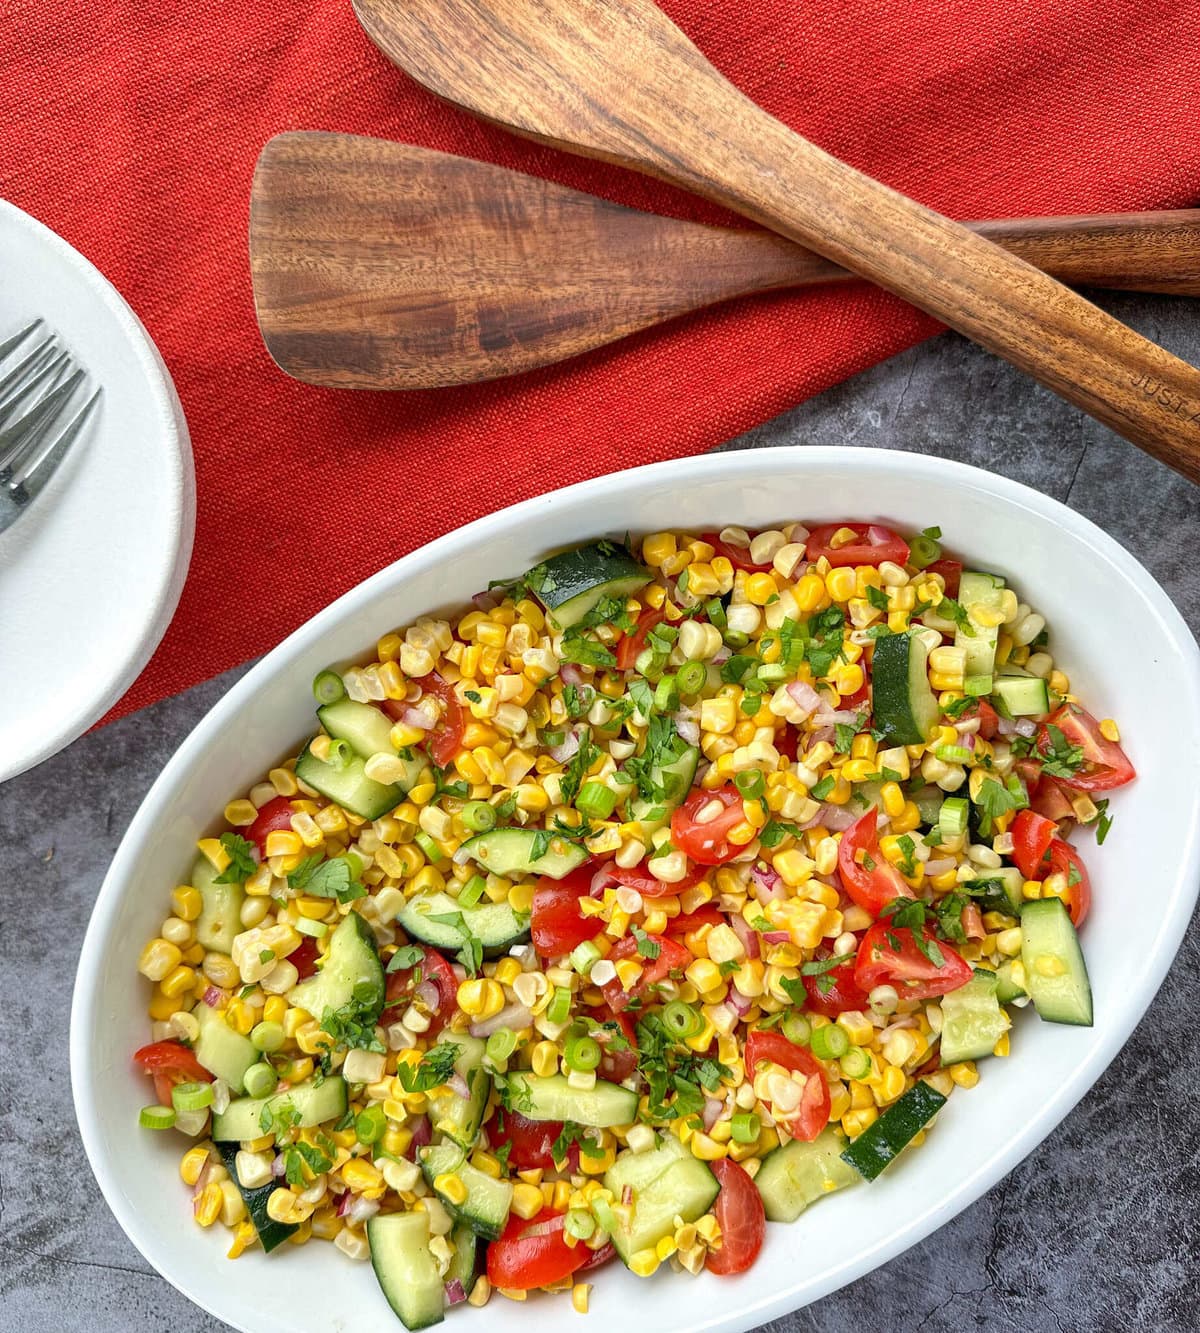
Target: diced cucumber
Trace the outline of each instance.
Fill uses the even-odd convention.
[[[617,1200],[621,1200],[627,1185],[632,1193],[631,1210],[627,1221],[619,1215],[611,1240],[620,1256],[627,1265],[635,1254],[654,1247],[661,1239],[675,1231],[675,1217],[681,1217],[685,1223],[696,1221],[710,1208],[719,1191],[718,1181],[706,1164],[693,1156],[673,1135],[665,1135],[661,1146],[642,1153],[622,1152],[606,1173],[603,1182]]]
[[[686,797],[694,782],[699,758],[699,750],[689,745],[678,758],[666,764],[653,766],[650,779],[663,795],[650,799],[638,797],[630,801],[629,818],[640,822],[645,833],[653,833],[665,825],[674,810]]]
[[[942,713],[929,682],[927,669],[928,649],[918,636],[907,634],[893,634],[876,639],[872,664],[872,703],[874,723],[883,745],[904,745],[925,743],[932,735]]]
[[[311,752],[311,747],[307,745],[296,762],[296,777],[346,810],[368,820],[375,820],[388,813],[403,801],[406,790],[400,783],[382,784],[367,777],[364,771],[365,761],[360,757],[353,758],[344,768],[337,768],[316,758]]]
[[[1022,958],[1029,993],[1039,1016],[1047,1021],[1084,1026],[1093,1024],[1093,1005],[1091,988],[1083,955],[1067,909],[1060,898],[1050,897],[1027,902],[1021,912]]]
[[[940,1043],[941,1065],[946,1066],[965,1061],[973,1061],[992,1055],[996,1043],[1009,1026],[1007,1018],[998,1001],[998,981],[995,973],[976,968],[971,981],[958,989],[942,996],[941,1005],[943,1020]]]
[[[547,836],[546,831],[529,828],[506,827],[479,834],[463,842],[455,854],[455,860],[461,863],[470,858],[486,870],[504,877],[514,877],[535,875],[561,879],[588,860],[589,855],[584,847],[555,835]]]
[[[808,1206],[829,1194],[861,1180],[859,1173],[842,1159],[841,1154],[845,1146],[845,1139],[831,1127],[826,1127],[814,1141],[788,1140],[764,1156],[754,1182],[762,1198],[767,1220],[779,1222],[794,1222]]]
[[[513,1183],[506,1179],[496,1179],[470,1164],[462,1147],[453,1142],[425,1148],[421,1153],[421,1165],[427,1181],[453,1217],[468,1224],[475,1233],[487,1240],[496,1240],[507,1222],[513,1194]],[[460,1204],[437,1187],[437,1180],[446,1175],[455,1176],[466,1190],[466,1198]]]
[[[947,1098],[928,1083],[919,1080],[841,1153],[842,1159],[857,1170],[866,1179],[873,1180],[891,1163],[908,1144],[933,1118],[945,1103]]]
[[[613,598],[623,600],[650,582],[652,574],[637,562],[626,547],[602,540],[550,557],[526,575],[529,586],[550,614],[552,625],[561,631],[578,623],[604,598]]]
[[[244,1091],[244,1078],[247,1070],[260,1059],[260,1053],[246,1037],[234,1031],[217,1011],[202,1003],[193,1011],[200,1031],[192,1049],[197,1061],[216,1077],[227,1083],[234,1094]]]
[[[631,1124],[637,1118],[638,1094],[622,1086],[598,1079],[592,1089],[578,1089],[570,1086],[566,1077],[559,1074],[540,1077],[532,1074],[518,1073],[509,1076],[508,1085],[513,1107],[529,1119],[543,1121],[572,1121],[578,1124],[600,1128]]]
[[[1011,716],[1043,716],[1051,710],[1046,680],[1032,676],[1000,676],[994,681],[993,692]]]
[[[997,970],[997,998],[1000,1004],[1006,1004],[1028,995],[1024,985],[1014,977],[1014,961],[1010,960],[1002,964]]]
[[[446,1285],[456,1281],[460,1282],[467,1297],[473,1290],[479,1274],[481,1251],[477,1236],[470,1226],[463,1222],[458,1222],[451,1231],[451,1239],[455,1251],[445,1276]]]
[[[327,733],[332,737],[346,741],[364,761],[377,753],[396,755],[397,751],[390,738],[392,723],[383,711],[374,705],[343,699],[335,703],[319,708],[316,713]],[[406,792],[416,784],[428,761],[423,755],[412,754],[405,762],[406,774],[397,784]]]
[[[458,925],[429,918],[461,913],[465,929],[481,943],[485,957],[495,957],[529,938],[529,915],[517,912],[506,903],[492,903],[485,901],[473,907],[466,907],[445,893],[439,892],[408,899],[397,916],[398,923],[410,937],[444,951],[459,951],[466,942]]]
[[[288,996],[291,1006],[304,1009],[320,1022],[328,1010],[336,1011],[352,1004],[360,1021],[373,1022],[381,1011],[385,995],[385,978],[373,930],[364,918],[352,910],[341,922],[330,937],[329,950],[317,973],[297,985]]]
[[[216,1144],[224,1166],[240,1192],[250,1219],[256,1231],[264,1252],[270,1253],[298,1229],[296,1224],[278,1222],[271,1218],[267,1210],[268,1199],[279,1186],[279,1182],[273,1179],[260,1186],[250,1189],[241,1185],[236,1169],[236,1157],[239,1150],[237,1143],[223,1143]]]
[[[430,1248],[429,1216],[424,1212],[378,1214],[367,1222],[367,1235],[372,1266],[380,1286],[391,1308],[408,1330],[419,1330],[443,1321],[445,1305],[444,1283]]]
[[[933,786],[927,786],[914,793],[911,798],[918,808],[922,825],[931,827],[932,831],[937,831],[940,821],[940,814],[945,798],[941,790]]]
[[[429,1093],[429,1115],[434,1129],[452,1139],[468,1152],[477,1140],[491,1089],[492,1078],[482,1067],[485,1050],[485,1042],[466,1034],[443,1030],[438,1039],[438,1044],[452,1043],[460,1047],[461,1052],[454,1065],[455,1072],[461,1076],[468,1086],[469,1094],[466,1098],[445,1087]]]
[[[245,895],[242,882],[216,883],[218,872],[206,856],[199,856],[192,869],[191,883],[201,896],[201,912],[195,923],[196,942],[208,950],[229,954],[232,950],[234,939],[243,929],[239,918]]]
[[[1024,878],[1018,868],[1011,866],[1004,866],[999,868],[982,871],[976,879],[967,881],[964,887],[969,887],[977,898],[981,911],[996,911],[1012,917],[1019,917],[1025,901],[1023,893]]]
[[[980,624],[974,616],[978,610],[997,611],[1000,607],[1005,586],[1003,579],[996,575],[972,571],[965,571],[961,574],[958,601],[968,616],[969,627],[960,624],[956,631],[955,645],[964,649],[966,655],[964,676],[992,675],[994,669],[999,626]]]
[[[261,1137],[264,1133],[262,1117],[264,1108],[270,1107],[273,1113],[288,1105],[298,1114],[294,1124],[298,1128],[310,1127],[341,1118],[348,1106],[347,1086],[341,1076],[326,1076],[320,1084],[310,1080],[271,1097],[258,1099],[245,1097],[232,1100],[225,1111],[213,1115],[212,1137],[215,1142],[243,1142]]]

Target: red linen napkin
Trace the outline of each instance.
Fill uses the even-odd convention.
[[[152,7],[126,0],[8,0],[0,9],[0,193],[62,234],[112,279],[146,324],[172,370],[191,428],[199,492],[195,555],[177,615],[154,659],[115,712],[129,711],[264,651],[334,596],[412,547],[502,505],[608,470],[701,451],[925,336],[937,325],[892,298],[868,289],[765,296],[699,314],[556,368],[480,387],[397,395],[318,391],[288,379],[269,362],[254,323],[246,254],[247,195],[256,154],[267,137],[284,129],[329,129],[391,137],[502,163],[645,208],[719,221],[719,211],[647,179],[520,141],[439,103],[386,62],[361,31],[346,0],[162,0]],[[664,7],[717,66],[767,109],[839,157],[933,206],[959,218],[1190,206],[1200,197],[1200,29],[1194,0],[665,0]]]

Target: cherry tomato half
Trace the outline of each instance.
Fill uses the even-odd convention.
[[[843,887],[854,902],[876,917],[887,903],[899,897],[912,897],[913,893],[900,874],[883,856],[879,849],[877,830],[877,811],[873,806],[843,833],[839,848],[838,865]]]
[[[961,987],[972,979],[972,968],[956,951],[926,928],[923,934],[924,946],[936,957],[940,951],[942,963],[934,962],[919,946],[911,928],[894,926],[889,920],[881,920],[868,930],[859,947],[856,959],[855,978],[860,988],[868,993],[877,985],[889,984],[894,986],[902,999],[921,999],[946,994]]]
[[[136,1051],[133,1058],[145,1073],[152,1075],[158,1100],[164,1106],[172,1105],[171,1089],[180,1083],[197,1081],[212,1082],[215,1076],[202,1066],[189,1048],[176,1041],[161,1041],[142,1047]]]
[[[578,945],[594,938],[603,928],[603,923],[583,915],[579,907],[580,899],[588,897],[595,872],[592,864],[585,864],[559,880],[541,876],[535,887],[532,900],[531,936],[534,946],[543,958],[554,958],[568,953]]]
[[[728,1158],[723,1158],[709,1164],[721,1187],[713,1209],[722,1234],[720,1248],[707,1254],[706,1265],[709,1271],[719,1275],[737,1274],[748,1270],[757,1258],[765,1237],[766,1224],[764,1203],[752,1179],[741,1165]]]
[[[734,569],[739,569],[749,573],[770,571],[772,567],[771,563],[757,564],[752,561],[748,547],[736,546],[723,542],[716,532],[701,533],[700,539],[714,548],[714,557],[723,557],[729,560]]]
[[[572,1172],[579,1171],[579,1146],[574,1141],[569,1145],[565,1162],[556,1162],[551,1149],[563,1130],[563,1122],[531,1120],[517,1112],[498,1108],[487,1128],[489,1142],[494,1150],[509,1144],[508,1163],[514,1170],[555,1170],[565,1165]]]
[[[671,883],[664,883],[639,867],[625,868],[613,865],[610,870],[610,877],[616,883],[636,889],[643,898],[652,898],[678,895],[703,880],[706,871],[701,867],[694,867],[687,872],[682,880]]]
[[[924,573],[936,573],[942,575],[944,582],[944,590],[946,595],[952,598],[956,598],[959,591],[960,581],[964,566],[961,562],[952,559],[942,558],[932,563],[925,568]]]
[[[844,521],[821,525],[811,531],[805,553],[809,561],[815,561],[823,556],[831,566],[878,566],[888,561],[904,566],[908,560],[911,549],[898,534],[886,526],[865,523],[861,521]],[[834,534],[845,527],[857,534],[855,540],[835,548],[829,544]]]
[[[1090,909],[1092,898],[1090,882],[1086,868],[1076,849],[1062,839],[1055,837],[1050,844],[1049,851],[1048,873],[1061,873],[1067,878],[1068,895],[1065,901],[1073,923],[1077,928],[1081,926]]]
[[[515,1290],[530,1290],[559,1282],[576,1272],[592,1255],[585,1245],[567,1246],[563,1229],[563,1213],[544,1208],[532,1219],[526,1220],[512,1213],[500,1238],[489,1245],[487,1251],[487,1275],[493,1286]]]
[[[1011,834],[1013,841],[1013,859],[1025,879],[1039,878],[1046,873],[1045,857],[1058,831],[1056,822],[1030,809],[1018,811],[1012,825]]]
[[[787,1117],[772,1110],[778,1128],[795,1138],[807,1141],[814,1140],[828,1122],[831,1103],[829,1087],[820,1064],[808,1050],[793,1043],[780,1033],[756,1029],[750,1033],[745,1050],[745,1064],[748,1080],[752,1081],[759,1064],[765,1060],[806,1076],[806,1083],[799,1107]]]
[[[245,837],[256,844],[262,857],[266,855],[266,840],[269,833],[279,831],[290,831],[293,812],[290,798],[277,796],[259,808],[255,820],[244,832]]]
[[[409,968],[398,969],[387,974],[384,1011],[401,1006],[406,1007],[411,1001],[418,985],[428,982],[437,989],[438,1003],[431,1013],[429,1033],[435,1035],[444,1027],[457,1008],[458,981],[449,962],[435,949],[428,946],[416,945],[424,951],[422,959]]]
[[[728,841],[729,832],[744,821],[743,797],[731,783],[710,791],[695,789],[682,805],[673,812],[671,824],[671,842],[698,864],[710,866],[723,864],[738,854],[742,848]],[[725,807],[714,819],[701,823],[696,817],[715,799]],[[671,891],[676,891],[675,886],[670,886]]]
[[[602,987],[606,1003],[614,1014],[620,1014],[636,999],[640,999],[673,971],[681,971],[693,961],[693,954],[677,940],[665,936],[648,935],[644,938],[658,945],[659,952],[656,958],[641,957],[643,971],[631,991],[625,992],[618,977],[614,978]],[[637,956],[639,940],[631,936],[623,936],[606,956],[614,963]]]
[[[819,975],[803,975],[802,980],[807,996],[806,1007],[814,1012],[832,1018],[846,1011],[865,1011],[868,1006],[868,998],[855,981],[853,955],[846,963]]]
[[[618,670],[625,671],[633,669],[638,656],[645,649],[647,637],[650,631],[665,619],[665,611],[651,608],[642,612],[637,621],[634,630],[623,635],[616,648],[616,663]]]
[[[604,1031],[592,1031],[602,1048],[601,1062],[597,1069],[598,1077],[610,1082],[622,1083],[636,1071],[638,1047],[634,1018],[625,1011],[614,1012],[606,1003],[589,1009],[589,1016],[602,1025],[612,1024],[617,1028],[623,1041],[617,1041],[615,1032],[610,1035]]]
[[[1083,754],[1083,766],[1069,777],[1057,777],[1066,786],[1086,791],[1115,789],[1132,781],[1136,775],[1134,767],[1118,743],[1109,740],[1100,733],[1098,720],[1076,704],[1065,704],[1053,714],[1038,731],[1038,746],[1041,753],[1049,753],[1054,748],[1047,728],[1054,726],[1059,728],[1069,745],[1081,747]]]

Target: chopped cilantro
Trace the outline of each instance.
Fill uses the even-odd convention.
[[[835,745],[835,752],[845,754],[849,753],[856,733],[855,728],[847,724],[837,723],[835,727],[836,738]]]
[[[868,585],[867,590],[867,600],[872,607],[879,610],[886,611],[888,607],[888,600],[886,595],[883,590],[872,585]]]
[[[827,995],[836,984],[836,979],[831,974],[835,969],[848,963],[850,958],[835,955],[828,958],[819,960],[811,960],[802,964],[800,969],[802,976],[812,976],[816,978],[816,987],[820,994]]]
[[[358,880],[359,860],[350,854],[323,860],[318,853],[304,859],[298,867],[287,876],[289,887],[302,891],[311,896],[335,899],[341,904],[366,896],[366,887]]]
[[[424,1054],[419,1064],[415,1066],[403,1062],[397,1066],[397,1075],[406,1093],[427,1092],[444,1084],[454,1072],[456,1061],[462,1053],[458,1045],[447,1042],[438,1044]]]
[[[788,836],[799,837],[802,831],[798,826],[780,821],[772,820],[762,829],[760,836],[761,846],[771,849],[776,847]]]
[[[389,961],[386,969],[387,973],[413,968],[423,961],[425,955],[424,949],[420,946],[410,944],[399,947]]]
[[[966,637],[976,637],[976,632],[967,612],[959,602],[945,595],[936,608],[938,615],[953,622]]]
[[[220,835],[218,842],[230,857],[230,863],[221,873],[214,878],[214,882],[220,884],[241,882],[257,868],[254,844],[237,834],[228,832]]]
[[[429,914],[428,921],[450,926],[459,932],[462,942],[457,955],[458,960],[472,977],[477,974],[482,964],[483,945],[470,929],[461,911]],[[541,830],[548,840],[550,835]]]
[[[636,948],[639,956],[652,960],[658,958],[661,952],[661,945],[658,941],[648,934],[639,926],[635,924],[631,929],[632,935],[636,941]]]
[[[1083,764],[1083,747],[1071,745],[1062,731],[1056,725],[1050,724],[1045,728],[1052,747],[1050,753],[1043,756],[1043,772],[1050,776],[1071,779]]]
[[[813,800],[821,801],[825,799],[834,788],[836,784],[836,779],[831,775],[825,775],[811,790],[810,794]]]

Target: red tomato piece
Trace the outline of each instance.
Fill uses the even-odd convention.
[[[314,938],[305,936],[295,950],[286,957],[296,967],[300,980],[305,979],[314,975],[319,954],[318,942]]]
[[[1068,880],[1068,895],[1065,901],[1073,923],[1077,928],[1081,926],[1090,909],[1092,898],[1090,880],[1083,862],[1075,848],[1057,836],[1050,842],[1048,873],[1062,873]]]
[[[904,567],[911,553],[908,544],[890,528],[857,521],[845,521],[821,525],[811,531],[806,548],[806,556],[809,561],[815,561],[824,556],[833,567],[866,565],[878,567],[887,560]],[[855,532],[856,540],[835,548],[829,544],[833,535],[842,528],[848,528]]]
[[[830,970],[819,976],[804,975],[802,979],[807,996],[806,1007],[814,1012],[832,1018],[847,1011],[865,1011],[868,1006],[868,998],[855,981],[854,970],[854,960],[851,955],[846,963]],[[826,989],[822,990],[819,982],[824,982]]]
[[[843,833],[839,848],[838,866],[843,887],[854,902],[876,916],[887,903],[899,897],[914,897],[913,893],[900,874],[883,856],[879,849],[877,830],[877,811],[873,806]]]
[[[776,748],[781,757],[793,762],[797,760],[799,749],[799,731],[789,723],[784,723],[783,727],[777,732],[774,742]]]
[[[493,1150],[509,1144],[508,1164],[515,1170],[554,1170],[565,1164],[554,1161],[552,1148],[563,1129],[563,1122],[531,1120],[517,1112],[498,1108],[495,1115],[488,1125],[488,1137]],[[579,1146],[573,1142],[569,1147],[565,1163],[572,1173],[579,1170]]]
[[[944,590],[946,595],[952,598],[956,598],[959,590],[961,576],[964,566],[961,562],[943,557],[927,566],[924,572],[929,573],[936,573],[942,575],[945,585]]]
[[[705,1264],[709,1271],[719,1275],[732,1275],[748,1270],[757,1258],[765,1238],[766,1222],[763,1201],[751,1178],[742,1166],[727,1157],[709,1164],[721,1187],[713,1208],[721,1232],[721,1244],[719,1249],[708,1254]]]
[[[620,1014],[636,999],[640,999],[673,971],[681,971],[691,963],[693,957],[690,951],[678,941],[665,936],[647,935],[647,939],[658,944],[660,952],[656,958],[638,958],[644,963],[643,972],[630,992],[623,991],[619,978],[614,978],[603,986],[605,1001],[614,1014]],[[606,957],[615,963],[638,955],[638,940],[631,936],[623,936]]]
[[[1043,861],[1058,830],[1055,822],[1030,809],[1018,811],[1012,825],[1011,832],[1014,846],[1012,855],[1014,861],[1025,879],[1041,878],[1046,872],[1046,866]]]
[[[215,1076],[202,1066],[189,1048],[176,1041],[161,1041],[142,1047],[136,1051],[133,1058],[145,1073],[152,1075],[158,1100],[164,1106],[172,1105],[171,1090],[178,1084],[197,1081],[212,1082]]]
[[[748,548],[735,546],[721,541],[717,532],[702,533],[700,539],[714,548],[714,557],[723,557],[729,560],[732,566],[748,573],[761,572],[769,572],[772,568],[771,563],[757,564],[753,562]]]
[[[266,856],[266,840],[269,833],[279,831],[290,831],[293,811],[290,799],[282,796],[277,796],[259,808],[254,822],[244,830],[244,836],[257,845],[261,856]]]
[[[579,1275],[603,1266],[612,1260],[616,1255],[615,1248],[611,1242],[607,1242],[599,1249],[591,1252],[591,1257],[586,1260],[580,1269],[576,1270]]]
[[[1098,720],[1076,704],[1064,704],[1039,728],[1038,743],[1041,753],[1048,754],[1054,749],[1047,727],[1058,727],[1070,746],[1079,746],[1083,752],[1083,766],[1068,778],[1060,777],[1056,780],[1068,787],[1089,791],[1114,789],[1132,781],[1136,775],[1134,767],[1118,743],[1109,740],[1100,733]]]
[[[624,671],[633,669],[637,658],[645,648],[647,637],[650,631],[665,619],[665,611],[661,609],[646,609],[641,613],[633,630],[624,634],[616,648],[616,664],[618,669]]]
[[[530,1290],[559,1282],[575,1273],[592,1255],[585,1245],[567,1246],[563,1230],[563,1213],[544,1208],[530,1221],[511,1214],[500,1238],[489,1245],[487,1251],[487,1275],[493,1286],[516,1290]]]
[[[1030,790],[1031,809],[1038,814],[1056,823],[1065,819],[1075,819],[1074,810],[1066,791],[1055,778],[1042,776]]]
[[[424,693],[433,695],[442,701],[444,709],[437,723],[426,739],[426,748],[435,764],[442,768],[448,766],[462,747],[462,738],[465,727],[464,712],[455,695],[453,687],[436,673],[432,673],[421,680],[422,688]]]
[[[458,981],[449,962],[435,949],[417,944],[423,951],[423,958],[411,968],[398,969],[387,974],[384,1011],[402,1006],[406,1007],[411,1001],[418,985],[428,982],[436,988],[439,1002],[430,1015],[429,1034],[436,1034],[444,1027],[457,1008]]]
[[[658,880],[653,876],[637,867],[625,868],[613,865],[610,870],[610,878],[616,883],[636,889],[645,898],[676,896],[700,882],[706,872],[703,868],[696,867],[689,870],[682,880],[669,884]]]
[[[603,928],[603,923],[582,914],[579,907],[580,899],[588,897],[595,872],[591,864],[584,864],[559,881],[541,876],[534,890],[532,902],[531,931],[532,943],[543,958],[553,958],[568,953],[578,945],[594,938]]]
[[[725,923],[725,918],[718,908],[711,905],[705,905],[689,913],[681,913],[677,916],[668,918],[665,933],[669,935],[683,935],[707,925],[713,927]]]
[[[960,916],[961,924],[967,939],[983,939],[987,933],[983,925],[981,911],[977,903],[970,902],[962,910]]]
[[[750,1033],[745,1050],[745,1063],[748,1079],[752,1081],[759,1063],[765,1061],[777,1064],[790,1071],[805,1074],[806,1082],[800,1105],[790,1116],[784,1117],[772,1111],[778,1127],[798,1139],[812,1142],[828,1122],[831,1103],[829,1087],[820,1064],[808,1050],[793,1043],[779,1032],[756,1029]]]
[[[699,864],[709,866],[723,864],[739,853],[742,847],[728,841],[727,834],[744,820],[743,797],[731,783],[711,791],[696,788],[672,815],[671,838],[673,845]],[[698,814],[714,799],[726,808],[713,819],[703,823],[697,821]],[[678,892],[677,886],[668,886],[669,891]]]
[[[599,1024],[614,1024],[619,1028],[625,1044],[618,1049],[608,1034],[601,1032],[597,1036],[603,1052],[597,1071],[599,1077],[611,1082],[619,1083],[630,1077],[637,1068],[637,1039],[634,1019],[626,1012],[615,1012],[607,1005],[593,1007],[588,1013]]]
[[[972,979],[972,968],[951,946],[940,940],[927,928],[922,932],[926,947],[940,951],[943,960],[940,965],[932,961],[919,948],[911,928],[894,926],[889,920],[879,921],[868,930],[858,949],[855,968],[855,979],[860,988],[868,993],[877,985],[892,984],[903,999],[919,999],[942,995],[959,988]]]

